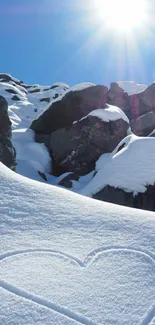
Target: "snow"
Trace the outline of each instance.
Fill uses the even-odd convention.
[[[130,95],[136,94],[141,92],[145,90],[147,87],[146,85],[142,84],[138,84],[134,81],[117,81],[117,84],[126,92]]]
[[[88,115],[84,117],[79,120],[80,121],[87,118],[89,116],[93,116],[97,117],[103,121],[105,122],[114,121],[120,119],[122,119],[129,124],[129,120],[128,118],[125,114],[121,109],[117,107],[112,105],[106,104],[107,107],[105,108],[96,109],[91,111]],[[73,124],[74,124],[78,122],[76,120]]]
[[[48,86],[34,85],[26,90],[24,87],[14,84],[12,80],[6,83],[0,82],[0,95],[4,96],[8,102],[9,106],[8,111],[12,124],[12,141],[17,153],[17,163],[16,172],[32,179],[37,180],[41,182],[45,182],[42,178],[38,173],[39,171],[45,174],[51,171],[52,165],[51,167],[50,158],[46,148],[43,144],[39,144],[34,142],[34,136],[32,130],[27,130],[30,126],[33,120],[37,118],[45,110],[50,106],[52,102],[56,101],[68,90],[68,86],[62,83],[59,83],[56,88],[52,89]],[[15,91],[20,100],[21,101],[15,101],[11,99],[15,94],[7,92],[7,88]],[[50,98],[50,103],[44,102],[39,101],[43,98]],[[54,177],[49,176],[49,183],[52,181],[55,185],[56,181]],[[33,93],[29,93],[35,89],[39,89],[39,92]],[[49,88],[46,92],[43,90]],[[56,94],[59,96],[55,99]]]
[[[99,160],[96,165],[98,173],[96,175],[92,180],[80,193],[89,196],[93,196],[93,194],[97,193],[101,190],[108,185],[113,187],[122,189],[127,192],[133,192],[133,196],[139,193],[144,193],[147,189],[148,185],[155,185],[155,171],[154,167],[155,161],[155,139],[153,138],[138,137],[132,134],[121,141],[112,154],[105,155],[101,156]]]
[[[75,85],[70,88],[71,91],[77,91],[85,89],[90,87],[95,86],[95,84],[90,82],[82,82],[84,83],[80,83]]]
[[[55,82],[55,83],[51,85],[53,86],[59,87],[70,88],[68,84],[60,82]]]
[[[27,325],[42,324],[47,325],[64,324],[68,325],[75,324],[97,325],[101,324],[132,325],[147,325],[154,321],[155,315],[155,267],[154,240],[155,222],[154,213],[126,208],[104,203],[81,196],[60,188],[33,181],[15,173],[0,164],[1,192],[1,202],[0,273],[0,316],[2,325]]]
[[[32,179],[38,180],[39,181],[43,181],[43,179],[39,176],[38,171],[42,173],[46,173],[50,172],[52,166],[51,165],[51,159],[47,150],[47,149],[44,144],[35,143],[34,140],[34,134],[32,130],[28,129],[18,129],[13,131],[12,136],[12,140],[13,144],[16,149],[16,161],[17,163],[16,172]]]
[[[74,192],[82,191],[85,186],[86,195],[91,194],[111,178],[115,178],[118,184],[124,184],[124,168],[128,169],[130,178],[126,181],[136,189],[145,190],[145,182],[152,181],[155,176],[154,165],[155,139],[151,138],[146,139],[133,136],[128,137],[110,154],[103,154],[96,164],[96,175],[92,172],[87,175],[80,177],[79,181],[72,181],[73,191],[68,191],[57,186],[62,177],[57,178],[48,174],[50,167],[50,158],[45,146],[34,142],[34,136],[33,131],[28,129],[33,119],[38,117],[54,100],[56,92],[61,96],[66,92],[64,84],[59,83],[58,87],[52,89],[48,86],[35,85],[25,91],[21,86],[14,86],[11,81],[6,85],[0,85],[0,94],[7,98],[9,105],[9,115],[12,121],[12,141],[17,151],[17,168],[15,173],[0,163],[0,193],[1,197],[0,212],[0,325],[106,325],[155,325],[155,214],[150,212],[131,209],[94,200],[80,195]],[[111,120],[111,107],[105,112],[96,109],[92,114],[102,119]],[[20,102],[12,101],[13,94],[7,93],[5,89],[14,87],[20,98]],[[50,97],[50,104],[39,102],[42,97]],[[132,174],[138,171],[140,175],[138,179],[140,183],[136,183]],[[38,175],[38,170],[46,175],[48,184]],[[113,114],[117,117],[123,113],[114,108]],[[39,89],[39,93],[28,93],[35,89]],[[119,147],[124,143],[124,148],[119,152]],[[115,167],[117,175],[113,174]]]

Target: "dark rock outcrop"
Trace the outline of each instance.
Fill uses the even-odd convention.
[[[6,92],[13,94],[17,94],[17,93],[14,89],[10,88],[9,89],[5,89]]]
[[[126,114],[131,122],[131,127],[134,134],[141,136],[146,136],[150,133],[152,132],[155,127],[155,83],[152,83],[151,85],[141,92],[130,96],[121,88],[119,87],[117,83],[111,83],[110,88],[108,92],[108,96],[107,103],[117,106],[123,110],[125,114]]]
[[[155,211],[155,199],[154,201],[155,195],[155,185],[153,186],[149,185],[151,186],[148,186],[146,192],[144,193],[138,193],[135,197],[132,192],[128,193],[121,189],[112,187],[111,186],[107,186],[99,192],[94,195],[93,198],[107,202],[113,203],[115,204],[122,205],[135,208],[153,211]]]
[[[143,115],[139,116],[136,120],[132,120],[131,122],[132,132],[139,136],[148,136],[155,128],[155,109],[154,111],[150,111]]]
[[[119,86],[117,83],[113,82],[112,84],[111,82],[110,88],[108,92],[108,96],[107,103],[118,107],[122,109],[128,117],[130,120],[131,115],[130,110],[130,106],[129,101],[130,103],[130,98],[128,94],[120,87]]]
[[[8,167],[13,170],[15,170],[16,162],[16,155],[15,150],[10,140],[11,134],[11,122],[8,115],[8,104],[6,100],[3,96],[0,96],[0,162],[1,162]]]
[[[40,102],[45,102],[49,103],[50,102],[50,98],[48,97],[46,98],[42,98],[41,97]]]
[[[145,136],[149,135],[149,133],[151,133],[155,127],[155,83],[153,83],[143,91],[141,93],[130,96],[130,102],[131,120],[132,130],[136,135]]]
[[[78,181],[80,177],[80,175],[74,173],[70,173],[66,176],[65,174],[64,177],[65,178],[61,179],[61,181],[57,184],[66,188],[72,188],[72,181]]]
[[[7,82],[11,81],[18,85],[22,84],[21,83],[18,79],[14,78],[9,74],[4,73],[0,73],[0,78],[1,82]]]
[[[3,136],[10,137],[11,135],[11,122],[8,115],[8,104],[6,100],[3,96],[0,96],[0,134],[5,135]]]
[[[57,166],[61,166],[65,171],[74,172],[77,174],[82,175],[86,174],[95,169],[95,163],[98,159],[103,153],[112,152],[120,141],[127,135],[127,131],[129,126],[127,122],[122,119],[106,122],[95,116],[88,115],[87,117],[78,122],[74,124],[69,128],[60,129],[52,133],[50,137],[49,149],[52,153],[55,162]]]
[[[12,100],[16,101],[20,101],[20,98],[16,95],[12,97]]]
[[[85,116],[93,110],[95,109],[104,107],[104,106],[107,101],[107,95],[108,89],[104,86],[91,86],[91,87],[78,91],[71,91],[66,94],[62,99],[55,102],[36,120],[33,121],[30,128],[34,130],[36,133],[49,134],[59,129],[71,126],[73,122],[80,119]]]
[[[4,135],[0,134],[0,162],[1,162],[9,168],[13,170],[15,170],[16,162],[16,153],[14,148],[9,138],[5,137]]]
[[[30,93],[36,93],[40,92],[40,89],[36,88],[38,89],[35,89],[28,92]]]

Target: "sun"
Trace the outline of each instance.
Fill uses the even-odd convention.
[[[98,0],[100,1],[95,1],[96,5],[95,4],[97,13],[103,24],[105,26],[118,32],[124,33],[133,32],[137,29],[143,27],[146,22],[147,18],[147,0]]]

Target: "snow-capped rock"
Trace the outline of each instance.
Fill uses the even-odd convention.
[[[127,135],[129,126],[129,121],[123,112],[119,108],[108,105],[105,109],[100,109],[94,110],[85,117],[81,119],[77,122],[73,124],[70,128],[61,129],[51,133],[49,144],[49,149],[52,154],[52,156],[56,163],[57,171],[61,167],[64,171],[77,173],[79,175],[84,175],[95,169],[95,163],[98,159],[103,153],[112,152],[119,142]]]
[[[153,138],[138,137],[134,135],[130,135],[122,140],[113,152],[105,157],[105,155],[101,156],[97,165],[97,172],[92,181],[80,192],[82,194],[102,200],[125,205],[154,211],[155,209],[154,199],[153,198],[155,194],[155,172],[154,168],[155,160],[155,139]]]
[[[114,152],[111,153],[122,139],[131,132],[129,127],[131,123],[132,131],[140,135],[152,135],[155,128],[154,117],[155,108],[154,104],[155,88],[153,84],[148,87],[143,85],[138,85],[133,82],[123,82],[111,83],[109,91],[105,86],[97,86],[94,84],[86,82],[70,87],[64,83],[58,82],[52,85],[44,86],[38,84],[32,85],[27,85],[23,82],[7,74],[0,74],[0,95],[6,98],[1,101],[6,105],[1,109],[0,124],[0,133],[6,136],[10,136],[12,131],[12,142],[17,152],[16,159],[16,172],[39,181],[57,185],[66,186],[75,191],[80,192],[86,185],[91,186],[102,169],[110,168],[112,162],[116,161]],[[122,167],[122,171],[127,178],[126,191],[130,192],[133,200],[135,190],[130,188],[130,181],[127,179],[131,179],[130,168]],[[146,163],[142,157],[138,168],[134,175],[135,181],[139,181],[139,175],[143,174],[143,169]],[[113,191],[113,185],[108,184],[92,194],[93,197],[101,191],[105,193],[105,187],[107,186],[106,191]],[[148,190],[152,191],[153,183],[148,179],[144,196]],[[121,154],[123,151],[124,143],[121,143],[119,148]],[[140,187],[135,195],[141,195]],[[117,188],[126,194],[123,187]],[[31,125],[35,132],[28,130]],[[130,149],[126,145],[126,152],[130,152]],[[118,172],[113,178],[116,181]],[[106,106],[106,102],[113,106]],[[150,175],[153,175],[151,168],[150,169]],[[1,161],[6,161],[1,156]],[[59,179],[55,175],[61,175]],[[132,158],[133,152],[131,149],[131,156]],[[133,161],[137,155],[134,154]],[[52,170],[54,175],[50,175]],[[13,154],[12,159],[16,158]],[[138,144],[142,144],[142,140]],[[143,203],[140,207],[144,207]]]
[[[78,120],[83,117],[89,113],[94,109],[98,108],[103,107],[107,100],[106,94],[108,89],[104,86],[91,86],[81,90],[71,91],[67,92],[61,99],[61,97],[52,104],[37,120],[33,121],[31,127],[36,133],[45,134],[49,134],[52,132],[65,127],[71,126],[74,121]]]

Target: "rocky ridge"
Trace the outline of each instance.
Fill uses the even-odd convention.
[[[56,83],[50,86],[28,85],[7,74],[0,74],[0,161],[8,167],[25,176],[45,182],[66,187],[72,190],[101,200],[155,211],[154,201],[155,187],[155,177],[153,169],[149,164],[149,160],[153,165],[155,153],[154,143],[155,115],[155,83],[147,87],[143,85],[137,85],[133,82],[112,82],[109,89],[103,85],[95,85],[91,83],[84,83],[71,87],[62,83]],[[134,161],[137,169],[132,168],[130,178],[136,178],[138,183],[134,183],[133,187],[129,187],[130,180],[126,177],[126,187],[115,180],[121,176],[121,168],[128,176],[129,172],[125,166],[129,155],[130,162]],[[122,160],[119,168],[119,163],[114,166],[115,170],[108,174],[105,167],[118,160],[118,155]],[[136,150],[142,154],[134,159],[129,142],[135,143]],[[147,177],[139,179],[137,174],[138,170]],[[96,187],[96,182],[101,185]],[[113,176],[114,182],[110,182]],[[141,145],[144,150],[140,151]],[[142,141],[147,138],[147,142]],[[147,159],[142,158],[147,155]],[[142,185],[142,190],[138,182]]]

